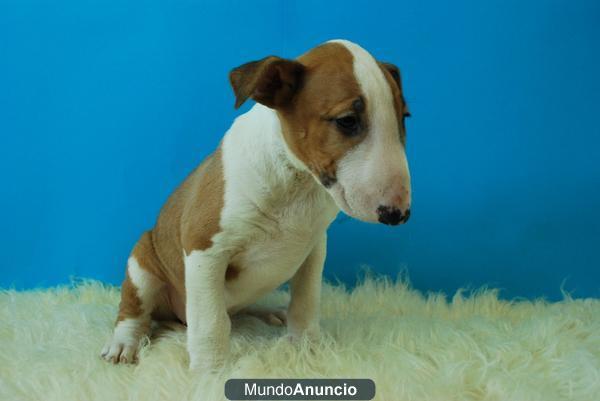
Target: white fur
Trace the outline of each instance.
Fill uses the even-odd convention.
[[[322,275],[326,253],[327,238],[324,232],[313,249],[291,281],[290,287],[291,291],[291,300],[288,313],[288,330],[291,336],[297,338],[305,334],[314,338],[318,336],[320,329],[319,324]]]
[[[240,316],[233,319],[229,363],[217,376],[188,371],[185,328],[161,330],[152,336],[149,346],[142,348],[138,366],[114,367],[94,355],[113,324],[119,301],[119,289],[97,282],[81,282],[74,286],[20,292],[13,289],[0,291],[0,400],[42,400],[46,401],[153,400],[225,401],[223,385],[228,378],[267,377],[369,377],[377,384],[374,401],[443,400],[521,401],[597,401],[600,393],[600,299],[567,299],[556,303],[520,300],[509,301],[497,299],[497,290],[488,289],[466,294],[421,293],[401,283],[393,284],[366,280],[351,291],[337,286],[324,285],[321,309],[322,336],[310,347],[300,347],[281,337],[285,329],[269,326],[254,317]],[[260,303],[271,308],[281,307],[289,301],[289,294],[277,290]],[[393,266],[377,266],[383,271]]]
[[[212,248],[207,251],[196,250],[185,256],[186,317],[188,328],[187,342],[191,368],[213,369],[221,364],[227,355],[230,329],[230,322],[225,303],[224,294],[224,280],[228,257],[226,253],[212,252]]]
[[[276,112],[258,103],[247,113],[237,118],[224,137],[222,144],[224,191],[224,204],[220,217],[220,230],[212,239],[212,246],[205,251],[194,251],[185,256],[188,338],[191,366],[210,367],[214,361],[221,362],[222,354],[228,349],[229,327],[227,312],[235,313],[292,278],[292,300],[288,314],[290,333],[295,338],[305,333],[318,333],[319,307],[321,276],[325,255],[325,231],[340,210],[334,200],[293,155],[285,143],[280,122]],[[380,204],[389,204],[390,193],[397,187],[394,175],[408,177],[406,159],[398,137],[398,124],[394,111],[391,91],[376,63],[364,50],[348,42],[344,42],[354,56],[354,70],[371,110],[371,132],[366,141],[342,160],[338,176],[350,206],[349,213],[362,218],[374,220],[373,215]],[[234,266],[239,272],[235,279],[225,282],[223,278],[228,265]],[[366,180],[370,180],[378,199],[364,200],[374,196]]]
[[[354,73],[367,104],[369,128],[366,138],[339,161],[337,167],[337,175],[338,183],[331,188],[331,193],[347,214],[365,221],[377,221],[376,209],[380,206],[396,206],[404,212],[410,207],[410,175],[405,150],[400,140],[398,120],[394,106],[392,91],[376,60],[366,51],[356,44],[343,40],[333,41],[342,44],[352,53]]]
[[[225,137],[222,145],[225,183],[225,200],[221,218],[222,231],[215,236],[213,249],[232,249],[231,263],[242,270],[236,279],[226,285],[226,297],[228,310],[234,311],[252,303],[261,296],[279,286],[292,277],[313,249],[317,240],[325,231],[338,212],[338,208],[328,194],[312,177],[308,172],[300,172],[289,160],[276,112],[258,103],[246,114],[237,119]]]
[[[114,342],[119,343],[130,346],[135,345],[137,346],[137,339],[136,332],[138,328],[139,324],[137,319],[128,318],[119,322],[116,326],[114,332]]]
[[[141,337],[144,333],[140,329],[140,319],[136,318],[129,318],[118,322],[114,329],[112,336],[102,349],[101,356],[105,359],[109,361],[128,363],[134,362],[135,360]]]
[[[288,157],[278,118],[274,111],[257,103],[248,113],[238,117],[223,139],[222,148],[224,183],[224,204],[220,220],[221,229],[212,239],[213,245],[205,251],[195,250],[185,257],[186,285],[186,314],[188,325],[188,348],[191,366],[211,369],[222,362],[228,348],[230,323],[226,312],[233,313],[247,306],[292,278],[312,252],[327,228],[338,212],[338,208],[324,189],[306,172],[299,171]],[[312,304],[307,317],[301,317],[299,312],[294,313],[292,319],[306,320],[310,325],[296,324],[295,336],[304,328],[313,328],[318,315]],[[309,280],[318,280],[316,285],[308,283],[310,289],[304,291],[306,297],[319,298],[314,289],[320,287],[320,275],[313,274]],[[224,282],[225,271],[230,264],[240,270],[236,278],[230,282]],[[313,270],[322,271],[323,259]]]
[[[142,268],[135,257],[131,256],[128,260],[128,271],[130,279],[137,290],[137,295],[141,302],[142,310],[144,315],[151,313],[156,303],[158,291],[165,285],[150,273]]]

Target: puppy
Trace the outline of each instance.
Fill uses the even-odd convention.
[[[316,47],[294,60],[272,56],[242,65],[230,72],[229,78],[235,94],[237,108],[250,98],[258,103],[236,119],[217,149],[199,165],[170,197],[162,209],[154,227],[143,234],[133,249],[128,261],[114,333],[101,353],[104,359],[118,363],[134,362],[141,338],[148,333],[152,319],[177,319],[187,324],[187,346],[191,367],[211,370],[219,367],[227,356],[232,314],[242,311],[268,292],[289,281],[291,294],[287,315],[254,310],[250,312],[272,322],[285,323],[293,339],[303,335],[316,336],[319,331],[319,308],[322,274],[326,252],[326,230],[340,210],[360,220],[395,225],[406,222],[410,215],[411,192],[409,171],[405,150],[405,119],[409,114],[403,95],[399,70],[394,65],[378,61],[357,44],[336,39]]]

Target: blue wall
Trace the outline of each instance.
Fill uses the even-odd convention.
[[[0,0],[0,168],[2,179],[0,249],[2,253],[0,285],[24,288],[68,282],[70,276],[89,277],[119,284],[128,252],[142,231],[151,227],[162,203],[183,178],[216,145],[236,114],[226,76],[231,67],[273,53],[291,58],[327,39],[343,37],[360,43],[379,58],[400,65],[413,118],[408,121],[408,150],[414,185],[413,217],[407,226],[396,228],[365,224],[342,217],[331,227],[327,275],[352,284],[362,264],[394,276],[404,266],[417,289],[454,291],[457,287],[487,284],[504,288],[504,296],[559,298],[561,284],[576,296],[600,296],[600,23],[600,2],[595,1],[375,2],[321,1],[183,2],[108,0],[102,1],[64,0],[53,5],[36,0]]]

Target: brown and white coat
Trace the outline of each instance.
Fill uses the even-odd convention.
[[[103,357],[114,362],[133,362],[142,336],[148,332],[152,319],[177,319],[187,323],[187,341],[191,368],[214,369],[226,359],[231,324],[229,316],[248,307],[266,293],[290,280],[291,299],[286,318],[291,337],[318,334],[321,279],[326,251],[326,230],[340,210],[361,220],[397,225],[408,220],[410,204],[410,179],[405,150],[404,118],[408,113],[397,68],[390,64],[380,63],[358,45],[342,40],[328,42],[293,60],[270,57],[238,67],[229,74],[238,107],[249,97],[258,102],[251,110],[237,118],[225,135],[218,149],[199,166],[171,196],[161,211],[155,227],[142,235],[129,257],[117,323],[112,337],[102,351]],[[272,321],[284,322],[284,315],[268,315]]]

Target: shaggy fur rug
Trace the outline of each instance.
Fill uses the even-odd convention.
[[[293,344],[283,337],[284,328],[268,326],[258,319],[248,316],[234,318],[229,363],[219,374],[195,375],[188,371],[184,327],[159,328],[143,349],[138,366],[116,366],[100,360],[99,353],[112,328],[119,299],[118,289],[95,282],[83,282],[70,287],[24,292],[9,290],[0,292],[0,400],[220,400],[224,398],[223,383],[228,378],[304,377],[371,378],[376,382],[376,400],[504,400],[509,401],[600,400],[600,301],[593,299],[574,300],[568,297],[557,303],[499,300],[495,290],[481,290],[467,296],[460,291],[449,302],[443,294],[423,295],[402,283],[367,279],[351,292],[339,286],[325,285],[322,306],[322,338],[315,344]],[[276,306],[286,305],[288,294],[281,291],[270,295],[263,303]]]

